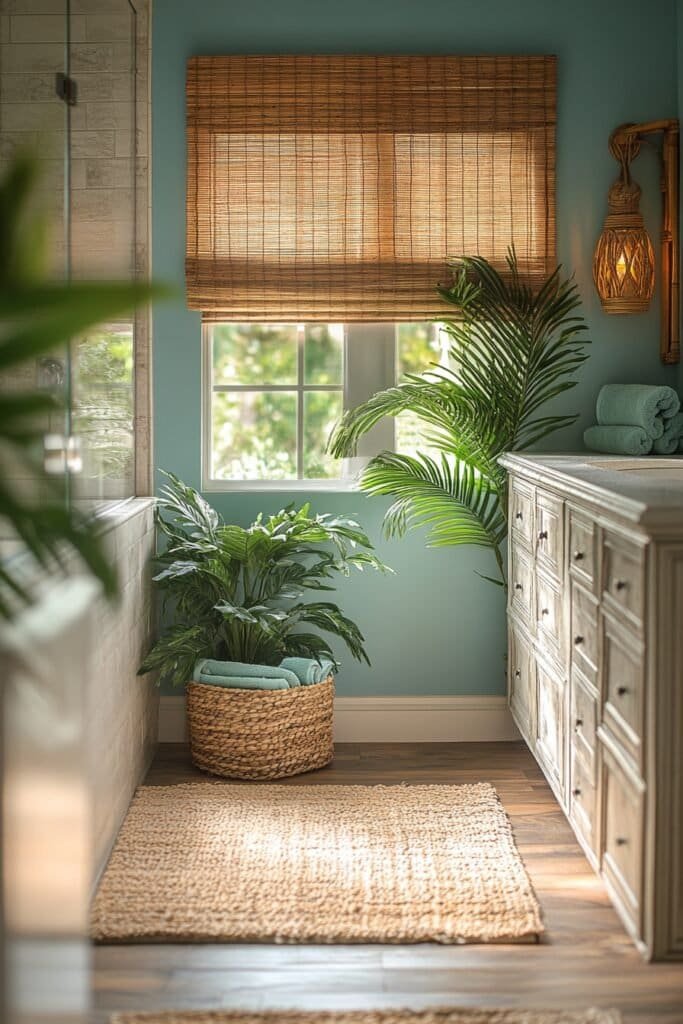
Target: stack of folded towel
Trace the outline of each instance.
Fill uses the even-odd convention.
[[[588,428],[584,433],[584,443],[588,449],[604,453],[632,455],[646,455],[654,450],[658,455],[671,454],[678,450],[683,450],[683,415],[680,411],[680,399],[674,390],[666,386],[620,385],[605,385],[599,393],[596,408],[597,425]]]
[[[196,662],[192,679],[197,682],[229,688],[257,690],[285,690],[321,682],[336,671],[336,666],[329,660],[317,661],[311,658],[284,658],[279,666],[254,665],[245,663],[207,659],[201,659]]]

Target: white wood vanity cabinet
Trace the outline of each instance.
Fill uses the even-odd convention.
[[[512,715],[560,802],[591,864],[600,874],[627,929],[646,958],[683,958],[683,459],[598,457],[583,455],[523,456],[510,454],[500,460],[509,472],[508,694]]]

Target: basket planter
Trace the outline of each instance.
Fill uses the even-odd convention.
[[[192,761],[200,769],[225,777],[253,780],[273,779],[311,771],[329,763],[333,756],[333,722],[334,678],[330,677],[323,682],[287,690],[268,691],[234,689],[194,682],[188,683],[187,703]]]

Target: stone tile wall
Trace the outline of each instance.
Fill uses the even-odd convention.
[[[95,614],[95,639],[86,694],[85,727],[88,766],[93,796],[93,851],[96,878],[105,863],[134,791],[144,775],[156,748],[158,729],[158,692],[153,677],[137,677],[137,669],[151,645],[155,630],[150,561],[155,549],[153,502],[149,499],[133,499],[113,513],[106,534],[107,546],[119,573],[120,597],[116,606],[100,600]]]

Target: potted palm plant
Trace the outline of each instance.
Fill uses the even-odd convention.
[[[457,317],[440,321],[450,340],[450,367],[436,367],[424,376],[410,375],[395,387],[379,392],[363,405],[347,412],[333,433],[328,447],[337,458],[354,454],[359,439],[385,416],[397,416],[408,410],[419,417],[427,450],[415,456],[385,451],[370,460],[360,478],[360,488],[373,495],[391,495],[395,499],[385,515],[384,526],[388,536],[402,535],[408,528],[428,526],[430,546],[473,544],[493,551],[499,577],[484,577],[501,586],[507,584],[503,551],[507,530],[507,476],[497,459],[504,452],[531,448],[578,417],[547,412],[548,403],[577,384],[573,376],[586,358],[585,322],[577,312],[581,300],[572,278],[562,278],[559,266],[535,292],[523,281],[513,249],[508,253],[507,272],[502,274],[482,257],[463,257],[456,259],[453,285],[437,289],[444,300],[459,311]]]
[[[306,600],[308,592],[332,591],[335,575],[348,576],[352,568],[388,571],[374,553],[368,537],[354,519],[345,516],[313,515],[308,504],[299,509],[287,508],[270,517],[260,517],[248,528],[227,524],[198,492],[169,472],[157,506],[157,523],[167,545],[157,559],[159,570],[155,577],[171,620],[141,666],[141,674],[154,669],[175,684],[187,684],[191,751],[195,765],[218,774],[243,778],[275,778],[321,767],[331,759],[335,656],[321,630],[343,641],[353,657],[370,664],[359,628],[331,601]],[[310,677],[310,684],[276,689],[245,688],[254,677],[282,678],[282,659],[306,660],[320,671]],[[239,686],[217,685],[210,672],[221,673],[220,665],[237,666]]]

